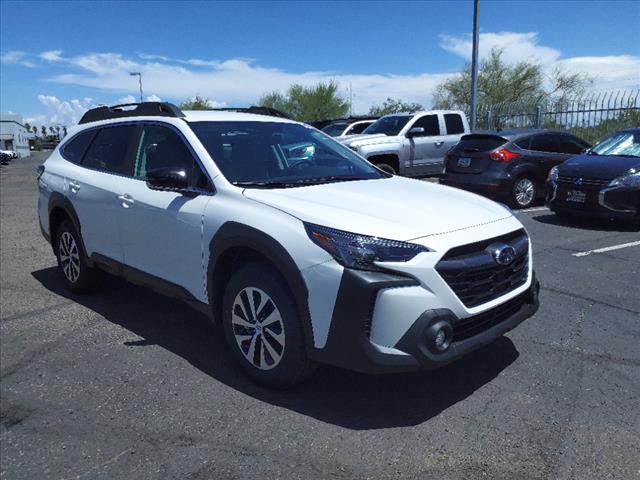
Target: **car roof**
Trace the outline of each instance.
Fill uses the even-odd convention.
[[[469,134],[463,136],[467,137],[475,135],[484,136],[495,136],[510,140],[536,134],[540,134],[549,133],[567,135],[573,135],[569,132],[565,132],[556,130],[539,128],[524,128],[520,129],[509,129],[493,131],[491,130],[485,130],[475,131]]]

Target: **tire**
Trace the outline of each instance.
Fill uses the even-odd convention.
[[[248,376],[256,382],[272,388],[288,388],[303,381],[313,372],[315,365],[308,357],[306,350],[303,331],[297,308],[289,289],[280,275],[269,266],[264,264],[254,263],[243,267],[233,274],[225,290],[223,298],[222,323],[227,344],[237,362]]]
[[[376,164],[376,167],[385,172],[393,175],[397,175],[397,173],[395,169],[390,165],[386,163],[380,163]]]
[[[526,176],[521,176],[516,179],[513,184],[510,197],[510,202],[513,208],[528,208],[533,205],[537,198],[538,191],[536,183],[532,177]]]
[[[88,266],[86,255],[82,246],[82,241],[80,236],[70,221],[64,220],[57,229],[55,237],[55,250],[59,268],[66,286],[71,292],[78,293],[84,293],[89,291],[96,287],[100,279],[100,272]]]

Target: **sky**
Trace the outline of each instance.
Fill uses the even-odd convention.
[[[198,95],[208,98],[213,106],[247,106],[256,103],[263,94],[276,90],[283,92],[293,83],[311,85],[321,81],[335,80],[346,99],[352,94],[354,114],[363,113],[388,97],[430,105],[435,86],[461,70],[471,57],[472,1],[352,2],[204,2],[180,1],[124,2],[65,1],[47,2],[0,0],[0,111],[22,114],[29,123],[70,125],[76,122],[87,108],[101,104],[130,102],[139,100],[138,79],[129,72],[141,72],[145,99],[180,102]],[[502,1],[480,0],[480,55],[482,59],[493,47],[502,48],[507,62],[530,61],[540,63],[546,73],[559,67],[569,72],[587,72],[593,79],[593,91],[640,87],[640,1]]]

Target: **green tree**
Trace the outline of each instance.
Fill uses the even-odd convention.
[[[502,49],[494,48],[486,59],[481,60],[478,71],[478,104],[493,105],[505,102],[516,102],[534,105],[551,98],[556,99],[564,99],[581,95],[592,82],[588,75],[579,73],[571,74],[557,68],[547,76],[541,65],[525,61],[511,65],[506,63],[502,57],[503,53]],[[471,67],[468,63],[461,73],[444,81],[436,87],[433,99],[434,108],[467,110],[470,104],[471,74]]]
[[[297,84],[291,85],[285,94],[276,91],[263,95],[259,101],[259,105],[281,110],[297,120],[306,122],[315,120],[340,118],[346,116],[349,111],[349,102],[338,93],[339,85],[332,80],[326,83],[320,82],[314,86],[308,87]]]
[[[403,102],[402,100],[396,100],[388,97],[382,104],[371,107],[369,111],[369,115],[374,116],[382,116],[395,113],[406,112],[412,113],[425,109],[420,103]]]
[[[187,100],[183,102],[180,106],[180,110],[211,110],[212,108],[211,104],[209,99],[196,95],[193,99]]]

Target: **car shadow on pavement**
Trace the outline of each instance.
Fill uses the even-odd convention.
[[[290,390],[276,391],[257,386],[244,376],[228,354],[221,329],[202,314],[195,311],[182,302],[158,294],[149,289],[133,285],[108,275],[101,290],[87,295],[77,295],[66,290],[56,266],[32,272],[33,277],[51,292],[79,303],[142,339],[123,343],[131,348],[147,345],[158,345],[179,356],[212,378],[256,399],[309,416],[321,421],[351,429],[360,430],[418,425],[432,418],[451,406],[464,399],[492,380],[517,359],[519,354],[510,339],[504,337],[450,365],[433,371],[375,376],[361,374],[327,366],[321,366],[307,382]]]
[[[561,216],[552,213],[543,215],[533,216],[532,219],[543,224],[587,230],[614,232],[635,232],[640,231],[640,227],[632,224],[628,221],[600,219],[595,219],[589,218]]]

